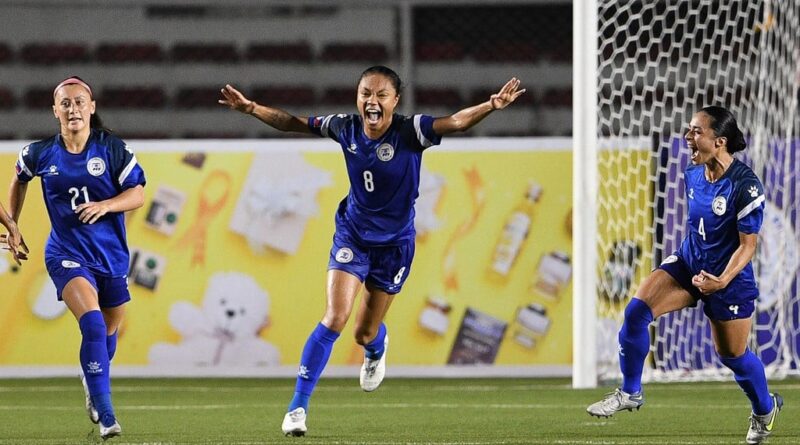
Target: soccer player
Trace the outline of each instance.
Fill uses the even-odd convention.
[[[144,174],[133,153],[122,140],[103,128],[95,112],[96,106],[90,86],[78,77],[70,77],[59,83],[53,91],[53,112],[60,125],[60,132],[51,138],[30,144],[21,150],[16,165],[16,174],[10,187],[10,212],[14,222],[19,220],[28,184],[36,175],[41,178],[43,196],[51,224],[51,231],[45,247],[45,264],[57,290],[57,298],[63,301],[78,321],[82,339],[79,355],[86,393],[86,407],[91,420],[99,425],[102,439],[119,435],[122,431],[111,402],[109,364],[116,350],[117,332],[124,314],[124,306],[130,299],[127,283],[129,252],[127,247],[124,212],[140,207],[143,203]]]
[[[229,84],[221,90],[223,97],[219,103],[254,117],[279,130],[314,134],[333,139],[341,146],[350,182],[350,191],[340,204],[335,217],[335,231],[329,257],[327,280],[327,305],[323,318],[310,335],[302,352],[295,393],[282,424],[282,430],[285,435],[302,436],[307,432],[306,421],[309,399],[328,360],[333,346],[349,318],[357,295],[363,285],[366,289],[356,316],[355,341],[364,347],[365,357],[360,374],[361,389],[374,392],[384,379],[388,336],[383,320],[394,298],[408,278],[415,249],[414,202],[417,197],[422,153],[428,147],[439,144],[443,135],[469,129],[494,111],[505,108],[525,92],[514,77],[485,102],[462,110],[450,116],[436,118],[425,115],[404,116],[394,113],[400,99],[401,80],[395,72],[385,66],[372,66],[362,73],[357,87],[356,102],[358,113],[299,118],[279,109],[254,103]]]
[[[590,415],[608,417],[619,411],[637,409],[644,404],[641,382],[643,365],[650,346],[648,326],[659,315],[696,305],[702,299],[704,312],[710,321],[716,350],[723,364],[732,370],[736,381],[751,401],[752,411],[746,441],[750,444],[760,444],[772,431],[776,417],[783,405],[781,395],[769,393],[763,363],[747,347],[753,313],[758,292],[751,263],[756,247],[758,233],[762,223],[765,197],[762,184],[754,172],[732,155],[746,148],[746,143],[734,117],[726,108],[709,106],[694,114],[684,137],[691,152],[691,164],[684,173],[688,210],[687,233],[678,250],[668,257],[644,280],[636,297],[626,306],[624,322],[618,336],[620,365],[623,376],[623,386],[587,408]]]

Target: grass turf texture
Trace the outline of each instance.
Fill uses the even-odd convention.
[[[284,437],[279,428],[295,385],[288,379],[114,379],[113,399],[124,434],[105,443],[162,445],[173,444],[383,444],[387,445],[414,444],[596,444],[742,444],[748,427],[749,403],[735,383],[650,384],[645,386],[646,403],[640,411],[617,413],[612,419],[594,419],[584,412],[587,405],[599,399],[608,389],[572,390],[567,380],[513,379],[388,379],[374,394],[361,391],[356,375],[351,379],[323,379],[311,401],[306,438]],[[78,378],[68,379],[0,379],[0,445],[101,444],[96,426],[90,423],[83,408],[83,392]],[[800,444],[800,381],[771,382],[771,390],[781,392],[786,402],[769,444]]]

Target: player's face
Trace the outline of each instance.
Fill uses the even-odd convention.
[[[60,122],[62,130],[66,130],[72,132],[78,132],[89,126],[91,116],[95,111],[95,103],[87,89],[80,85],[74,84],[70,84],[59,88],[55,96],[53,109],[55,116]]]
[[[362,78],[358,86],[357,99],[357,107],[362,117],[366,132],[382,134],[390,125],[393,112],[399,101],[399,96],[389,78],[380,74],[372,74]]]
[[[702,111],[693,115],[691,122],[685,136],[688,146],[691,151],[691,162],[696,165],[705,164],[714,159],[721,147],[725,145],[724,138],[717,136],[711,126],[711,117]]]

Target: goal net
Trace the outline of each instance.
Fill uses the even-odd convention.
[[[690,160],[683,136],[693,113],[708,105],[723,105],[733,112],[746,135],[748,146],[740,158],[751,166],[764,183],[767,200],[764,222],[754,263],[761,295],[757,302],[750,348],[764,361],[771,379],[799,373],[800,303],[798,296],[798,251],[800,244],[798,221],[800,154],[800,116],[797,111],[800,77],[800,0],[778,1],[668,0],[652,1],[598,0],[597,158],[599,191],[597,198],[597,370],[600,381],[620,379],[616,339],[626,305],[637,292],[637,286],[646,275],[677,248],[684,235],[686,206],[681,174]],[[651,353],[645,366],[645,379],[661,381],[729,378],[728,370],[719,362],[701,305],[662,316],[651,325]]]

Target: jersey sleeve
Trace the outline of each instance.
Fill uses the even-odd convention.
[[[17,178],[20,182],[28,182],[32,180],[35,175],[37,167],[36,150],[29,145],[23,148],[19,153],[19,155],[15,165],[15,170]]]
[[[441,143],[441,136],[436,134],[433,129],[433,123],[435,119],[433,116],[418,114],[420,115],[414,115],[412,121],[416,140],[420,145],[420,147],[424,149]]]
[[[347,122],[348,114],[335,114],[337,115],[317,116],[308,117],[308,126],[312,133],[322,137],[328,137],[339,143],[340,141],[340,135]]]
[[[739,232],[750,234],[759,232],[762,224],[765,204],[765,198],[763,186],[755,175],[751,175],[738,182],[734,197],[734,202],[737,213],[737,225]]]
[[[138,185],[146,185],[145,173],[139,164],[135,155],[131,149],[125,142],[115,137],[111,142],[110,151],[111,174],[115,181],[122,191],[132,188]]]

